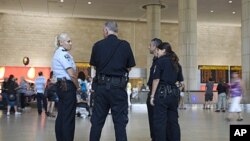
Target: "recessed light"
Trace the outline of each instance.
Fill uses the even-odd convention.
[[[60,0],[60,2],[64,2],[64,0]]]
[[[230,0],[228,2],[228,3],[232,3],[234,1]]]
[[[215,11],[211,10],[209,11],[212,13]]]
[[[91,2],[90,0],[88,3],[89,5],[93,3]]]
[[[233,10],[232,14],[236,14],[235,10],[234,12]]]

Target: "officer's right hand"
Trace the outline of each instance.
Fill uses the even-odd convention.
[[[81,92],[81,88],[79,86],[77,89],[77,92]]]
[[[154,97],[150,97],[150,103],[153,107],[154,105]]]

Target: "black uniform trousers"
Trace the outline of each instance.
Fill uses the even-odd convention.
[[[26,103],[25,99],[26,99],[25,93],[20,93],[20,102],[22,110],[24,107],[25,109]],[[46,104],[46,106],[47,106],[47,105]]]
[[[147,100],[146,102],[148,113],[148,117],[149,123],[150,133],[151,141],[155,141],[154,133],[153,124],[153,113],[154,115],[153,111],[154,105],[153,107],[150,103],[151,90],[148,94]],[[166,141],[171,141],[169,138],[170,135],[171,137],[171,133],[166,127],[166,134],[167,132]]]
[[[168,95],[162,96],[158,93],[156,93],[154,103],[155,104],[153,108],[154,112],[153,117],[153,126],[155,141],[168,141],[166,140],[173,141],[180,141],[180,127],[178,121],[178,103],[179,99],[178,96],[172,95]]]
[[[106,85],[98,85],[95,89],[95,99],[93,108],[93,112],[91,118],[91,124],[92,124],[91,128],[89,141],[100,141],[101,133],[107,116],[110,109],[111,109],[111,112],[115,130],[115,133],[116,141],[127,141],[126,126],[128,122],[128,107],[127,94],[124,88],[115,88],[111,86],[110,88],[107,88]]]
[[[149,123],[150,133],[151,141],[155,141],[154,139],[154,135],[153,132],[154,134],[153,130],[154,132],[153,127],[153,107],[150,103],[151,90],[148,94],[147,101],[146,101],[148,113],[148,117]]]
[[[58,114],[56,120],[55,127],[56,137],[57,141],[72,141],[74,140],[75,124],[76,105],[76,88],[72,81],[67,80],[66,82],[67,86],[67,90],[65,91],[63,91],[60,87],[59,83],[57,83],[57,92],[59,100],[58,103]]]

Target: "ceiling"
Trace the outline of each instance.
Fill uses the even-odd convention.
[[[64,0],[64,2],[60,2],[60,0],[0,0],[0,13],[10,13],[28,15],[50,16],[77,17],[89,18],[114,19],[128,20],[145,21],[146,16],[145,13],[145,9],[142,8],[143,5],[151,3],[160,3],[166,6],[166,8],[162,9],[162,20],[166,22],[178,22],[178,0],[70,0]],[[241,0],[230,0],[233,2],[229,4],[229,0],[197,0],[197,7],[198,22],[200,22],[226,24],[241,25]],[[93,4],[88,4],[89,1]],[[232,13],[234,10],[235,14]],[[209,11],[213,10],[213,12]]]

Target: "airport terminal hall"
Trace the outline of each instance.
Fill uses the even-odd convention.
[[[0,141],[245,141],[250,139],[250,0],[0,0]]]

